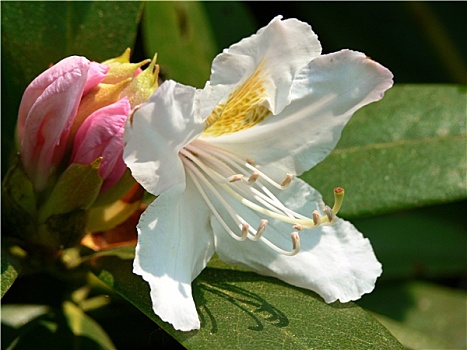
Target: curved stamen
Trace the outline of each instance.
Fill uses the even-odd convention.
[[[286,188],[291,182],[293,178],[293,174],[287,173],[285,177],[281,183],[281,188]]]
[[[208,206],[220,223],[229,234],[233,238],[238,241],[243,241],[247,238],[242,229],[242,234],[240,237],[233,232],[222,217],[215,208],[200,184],[197,178],[196,179],[197,175],[200,179],[204,179],[203,183],[211,189],[218,199],[222,199],[218,197],[218,193],[206,180],[193,165],[182,157],[182,159],[190,174],[192,175],[191,178]],[[235,214],[231,212],[233,210],[227,205],[225,205],[226,210],[228,211],[231,217],[235,220]]]
[[[332,222],[335,218],[336,217],[334,213],[330,207],[326,205],[324,209],[324,211],[329,222]]]
[[[295,230],[312,229],[322,224],[330,223],[334,221],[343,201],[344,190],[339,187],[334,190],[335,202],[333,208],[326,206],[322,217],[316,209],[309,218],[286,207],[271,191],[269,185],[281,190],[288,186],[293,178],[293,174],[287,174],[280,184],[273,180],[257,168],[254,160],[247,158],[225,149],[198,140],[191,143],[180,150],[181,157],[192,179],[207,205],[230,236],[239,241],[248,238],[253,241],[261,241],[280,254],[289,255],[295,255],[300,249],[300,238],[298,232],[292,232],[291,237],[293,245],[292,251],[284,250],[267,239],[264,235],[268,221],[263,218],[256,230],[238,214],[232,205],[227,202],[224,195],[219,192],[219,186],[240,203],[262,215],[268,216],[286,223],[292,224]],[[214,196],[226,210],[233,222],[229,224],[221,216],[208,195],[203,188],[208,188]],[[241,235],[234,232],[232,223],[241,231]]]
[[[265,230],[268,223],[269,222],[265,219],[262,219],[254,237],[250,238],[250,239],[254,241],[258,241],[261,237]]]

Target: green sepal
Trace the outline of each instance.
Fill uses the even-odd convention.
[[[49,216],[45,221],[46,222],[40,224],[37,235],[34,243],[49,247],[55,250],[61,250],[75,246],[79,243],[86,233],[87,211],[83,209],[77,209],[64,214],[57,214]]]
[[[131,171],[127,168],[124,173],[124,174],[118,182],[110,188],[100,192],[97,198],[91,207],[99,207],[108,205],[113,203],[122,197],[136,184],[136,180],[131,176]]]
[[[39,210],[39,222],[44,223],[49,217],[59,215],[70,213],[76,210],[85,210],[89,209],[96,199],[102,186],[103,180],[98,171],[103,158],[99,158],[89,164],[81,164],[73,163],[63,172],[47,200]]]

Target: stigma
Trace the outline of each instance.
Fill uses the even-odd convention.
[[[219,147],[202,140],[195,140],[180,150],[179,155],[184,165],[187,176],[191,179],[207,205],[220,224],[231,237],[238,241],[248,240],[261,242],[280,254],[291,256],[296,255],[300,250],[300,235],[305,234],[319,226],[332,224],[342,204],[344,195],[344,189],[340,187],[334,188],[334,207],[324,206],[321,212],[316,210],[306,215],[295,212],[282,203],[274,193],[278,191],[286,191],[293,180],[293,174],[285,173],[281,181],[277,181],[261,170],[259,165],[251,158]],[[268,239],[268,225],[270,219],[277,220],[291,225],[290,239],[292,244],[287,247],[281,246]],[[241,215],[244,210],[239,210],[239,206],[243,206],[255,212],[261,218],[258,223]]]

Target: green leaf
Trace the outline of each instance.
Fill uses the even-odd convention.
[[[230,1],[223,1],[219,2],[215,1],[202,1],[201,4],[202,4],[208,18],[210,24],[211,32],[214,38],[217,53],[220,53],[224,49],[246,37],[248,37],[255,33],[260,28],[256,23],[255,19],[248,9],[246,4],[242,2]]]
[[[261,276],[251,272],[228,270],[221,268],[206,268],[193,283],[193,293],[202,324],[201,330],[183,333],[176,331],[168,324],[163,322],[153,313],[147,283],[132,273],[132,262],[121,260],[115,257],[102,257],[97,259],[90,265],[96,275],[134,305],[185,346],[190,349],[243,349],[246,343],[250,349],[309,349],[313,348],[390,349],[402,349],[401,345],[374,319],[353,303],[327,305],[312,292],[289,286],[275,279]]]
[[[465,307],[467,293],[465,292],[424,282],[407,282],[403,283],[382,284],[372,293],[357,303],[374,312],[403,343],[408,348],[427,348],[431,349],[438,348],[467,348]],[[415,338],[416,333],[423,335],[422,339]]]
[[[54,309],[44,305],[7,304],[2,306],[2,331],[4,338],[1,345],[11,349],[21,350],[38,349],[67,349],[114,350],[115,347],[107,335],[99,325],[74,304],[70,302],[64,302],[62,309]]]
[[[356,113],[344,131],[336,149],[322,162],[308,172],[302,175],[303,179],[321,191],[326,202],[332,203],[333,187],[340,186],[345,188],[347,200],[344,200],[341,216],[352,217],[381,214],[411,208],[450,202],[467,198],[465,150],[466,138],[465,113],[466,90],[460,86],[438,85],[397,85],[387,92],[383,100],[365,107]]]
[[[211,62],[217,52],[209,26],[202,4],[198,2],[187,2],[180,1],[176,2],[145,2],[142,31],[145,50],[148,56],[158,52],[158,63],[161,68],[161,75],[178,81],[182,83],[198,87],[202,87],[209,77]]]
[[[160,64],[162,77],[176,80],[182,83],[201,88],[209,78],[212,60],[223,49],[240,40],[244,37],[252,35],[257,29],[252,16],[244,4],[235,2],[207,2],[180,1],[176,2],[145,2],[142,31],[145,51],[147,55],[152,56],[156,51],[158,55],[158,63]]]
[[[21,271],[20,263],[2,246],[1,255],[1,263],[0,298],[2,298],[5,294],[11,287],[15,281],[18,277]]]
[[[8,58],[15,72],[21,74],[22,83],[30,81],[44,70],[51,64],[64,57],[75,54],[87,56],[90,60],[101,61],[120,55],[127,47],[132,47],[135,40],[142,5],[140,1],[126,2],[111,2],[89,1],[80,3],[68,2],[49,3],[45,2],[10,2],[2,4],[2,51]]]
[[[356,219],[351,222],[370,240],[378,258],[383,265],[383,279],[409,278],[413,277],[436,278],[449,278],[467,273],[465,254],[465,246],[466,238],[463,217],[465,213],[465,203],[454,203],[438,206],[418,209],[396,214]]]
[[[78,307],[74,304],[70,302],[64,302],[63,306],[64,314],[70,329],[76,337],[80,337],[89,339],[93,340],[97,344],[99,344],[101,349],[115,349],[115,348],[110,339],[98,323],[88,316]]]

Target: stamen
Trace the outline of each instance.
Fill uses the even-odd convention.
[[[241,238],[231,230],[225,221],[217,211],[212,203],[209,199],[199,182],[197,177],[202,180],[204,184],[208,187],[224,206],[227,211],[230,215],[235,221],[240,221],[236,218],[232,208],[226,203],[220,195],[210,183],[206,180],[195,166],[186,158],[182,158],[186,167],[188,171],[191,175],[191,178],[208,206],[213,213],[229,235],[233,238],[238,241],[242,241],[248,238],[242,234]]]
[[[324,209],[324,211],[326,215],[329,222],[331,223],[335,218],[336,217],[334,213],[330,207],[326,205]]]
[[[312,213],[312,217],[314,225],[317,226],[320,224],[321,218],[321,217],[318,211],[316,210],[315,209]]]
[[[254,172],[257,172],[260,176],[261,178],[265,180],[269,183],[275,187],[279,189],[283,189],[282,186],[265,174],[252,165],[247,162],[246,164],[245,162],[245,166]]]
[[[297,231],[301,231],[303,230],[303,226],[301,224],[297,223],[296,222],[293,226],[293,228],[297,230]]]
[[[261,237],[265,230],[268,222],[266,219],[262,219],[256,233],[253,238],[250,239],[257,242]]]
[[[291,182],[293,178],[293,174],[287,173],[285,177],[281,183],[282,184],[280,184],[282,188],[286,188]]]
[[[230,176],[228,179],[228,181],[232,183],[235,182],[239,181],[243,179],[243,175],[241,174],[237,174]]]
[[[259,178],[260,174],[256,171],[252,173],[248,180],[248,183],[253,184],[251,183],[257,182],[255,181]]]
[[[256,161],[255,160],[251,158],[247,158],[246,161],[247,163],[253,166],[257,165],[256,164]]]
[[[267,245],[272,249],[278,253],[283,255],[290,256],[296,255],[300,250],[300,238],[298,232],[292,232],[291,235],[292,242],[293,246],[293,250],[291,251],[287,251],[278,247],[272,243],[264,237],[261,237],[261,241]]]
[[[296,254],[300,251],[300,237],[298,233],[299,232],[293,232],[291,233],[291,237],[293,244],[293,250],[290,255],[291,256],[295,255]]]
[[[258,169],[254,160],[237,153],[208,144],[201,140],[196,140],[182,148],[179,153],[187,171],[208,206],[218,221],[231,237],[239,241],[243,241],[247,238],[253,241],[261,241],[269,247],[280,254],[291,256],[297,254],[300,249],[300,241],[299,232],[305,229],[313,229],[324,223],[332,223],[343,202],[344,190],[339,187],[334,189],[335,200],[333,208],[326,206],[322,212],[323,216],[316,210],[312,213],[311,217],[302,215],[286,207],[277,194],[277,190],[282,190],[290,184],[294,176],[288,173],[280,184]],[[266,228],[268,221],[262,218],[257,230],[235,210],[233,199],[256,212],[256,215],[269,217],[292,225],[295,231],[291,233],[293,247],[291,251],[285,250],[268,239]],[[219,211],[223,213],[222,217]]]
[[[242,237],[244,241],[247,238],[249,230],[249,224],[245,223],[243,223],[242,226]]]

